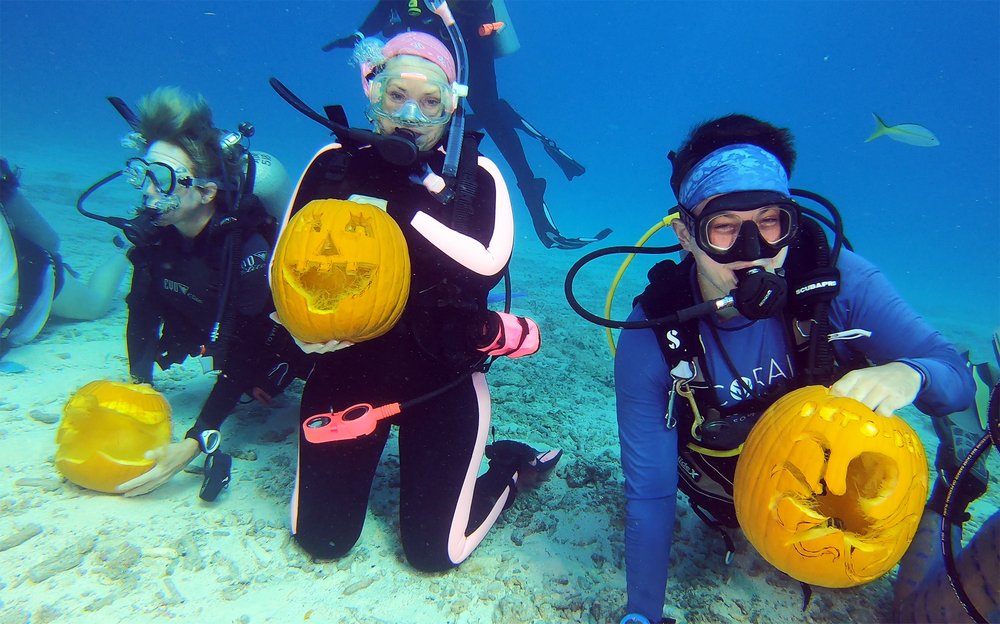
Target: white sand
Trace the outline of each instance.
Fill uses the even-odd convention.
[[[611,362],[602,332],[571,313],[562,293],[563,277],[576,254],[542,250],[525,229],[513,268],[514,290],[528,294],[514,301],[516,312],[533,316],[543,329],[543,352],[526,360],[497,362],[490,374],[497,437],[520,439],[539,446],[561,446],[566,454],[551,480],[521,494],[484,542],[461,567],[446,574],[422,575],[405,564],[397,538],[398,462],[391,442],[374,486],[368,519],[359,545],[341,561],[315,564],[290,541],[288,507],[295,461],[296,392],[282,398],[273,410],[254,405],[241,406],[225,425],[225,449],[235,455],[232,486],[213,504],[197,499],[200,474],[183,473],[152,494],[134,500],[90,492],[62,480],[53,465],[55,431],[64,401],[80,386],[98,378],[125,379],[123,301],[98,323],[51,323],[37,340],[8,356],[29,367],[25,373],[0,376],[0,444],[4,477],[0,483],[0,541],[38,534],[0,553],[0,623],[189,621],[194,622],[323,622],[410,623],[617,622],[624,607],[621,471],[619,467]],[[724,566],[721,541],[680,501],[666,611],[683,622],[875,622],[888,616],[891,597],[890,577],[850,590],[815,589],[810,607],[803,613],[800,585],[767,565],[739,535],[734,563]],[[86,276],[109,246],[110,228],[78,218],[67,208],[86,183],[34,171],[24,190],[39,208],[57,212],[67,259]],[[184,434],[213,382],[194,361],[157,375],[157,385],[173,404],[175,437]],[[576,289],[590,309],[599,312],[611,273],[607,263],[583,274]],[[643,270],[631,271],[618,297],[623,310],[644,281]],[[942,330],[966,332],[956,340],[985,344],[987,333],[943,320]],[[999,501],[995,478],[991,491],[975,508],[977,525]],[[922,427],[932,461],[934,436]]]

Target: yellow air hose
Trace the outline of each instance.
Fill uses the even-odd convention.
[[[612,281],[606,298],[605,313],[605,319],[611,319],[612,308],[614,295],[619,282],[627,268],[635,256],[632,252],[626,256]],[[657,232],[664,227],[667,226],[680,216],[679,213],[673,213],[666,216],[651,227],[638,241],[635,246],[641,247]],[[611,328],[605,328],[607,338],[612,357],[614,357],[616,352],[616,347]]]

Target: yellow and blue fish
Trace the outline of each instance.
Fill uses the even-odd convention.
[[[894,140],[907,144],[922,147],[932,147],[940,145],[940,141],[929,129],[917,124],[907,123],[889,126],[875,113],[873,113],[877,126],[875,132],[864,141],[869,142],[884,135]]]

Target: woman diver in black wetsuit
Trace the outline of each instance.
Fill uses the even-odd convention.
[[[304,173],[285,220],[314,198],[348,199],[380,206],[400,225],[409,250],[411,281],[406,308],[397,324],[383,336],[355,344],[302,345],[305,350],[322,352],[303,392],[298,464],[292,507],[292,531],[297,542],[314,558],[329,559],[345,556],[360,537],[374,475],[393,424],[399,426],[400,528],[403,549],[410,564],[423,571],[442,571],[458,565],[476,548],[503,510],[513,503],[516,482],[551,471],[561,451],[538,452],[522,443],[503,441],[487,446],[491,414],[484,362],[487,356],[521,357],[539,349],[539,330],[532,320],[487,310],[487,294],[505,272],[513,246],[513,217],[506,186],[495,164],[478,154],[475,133],[462,133],[456,87],[464,77],[447,47],[426,33],[407,32],[385,43],[367,38],[355,50],[370,103],[368,115],[377,128],[367,141],[353,142],[344,127],[336,143],[320,151]],[[324,434],[323,427],[357,403],[379,405],[403,402],[402,414],[375,423],[371,434],[342,438]],[[408,142],[409,158],[384,149],[390,142]],[[490,459],[488,471],[478,477],[484,454]],[[450,178],[445,188],[432,183]],[[447,155],[438,149],[447,140]]]
[[[305,378],[310,364],[285,330],[267,317],[273,309],[266,271],[276,227],[267,210],[277,213],[286,206],[290,184],[279,163],[268,154],[247,152],[241,141],[252,132],[252,126],[242,125],[241,132],[228,134],[213,126],[211,111],[203,98],[193,98],[175,88],[159,88],[141,101],[137,117],[116,97],[111,101],[132,126],[131,140],[146,150],[144,156],[127,159],[124,171],[108,176],[83,193],[77,206],[83,214],[119,226],[134,245],[128,254],[134,269],[128,303],[127,345],[130,375],[135,383],[152,383],[154,362],[164,369],[190,355],[201,355],[204,369],[221,371],[196,421],[182,440],[154,450],[155,468],[117,488],[128,497],[147,493],[166,482],[202,452],[206,453],[206,480],[200,496],[211,501],[228,482],[229,456],[219,452],[221,424],[245,393],[267,404],[296,377]],[[83,209],[84,200],[100,186],[122,175],[144,195],[141,209],[131,220],[96,215]]]
[[[517,45],[504,47],[498,40],[514,35],[508,23],[494,31],[489,27],[497,22],[498,18],[507,15],[502,0],[464,0],[452,3],[455,20],[467,43],[469,70],[469,100],[474,114],[467,117],[467,127],[484,129],[496,145],[513,172],[537,234],[542,243],[548,248],[575,249],[607,237],[612,231],[606,228],[592,237],[575,238],[563,236],[559,231],[544,200],[546,180],[534,175],[516,131],[520,131],[539,140],[547,153],[560,168],[568,180],[583,174],[586,169],[527,121],[498,92],[494,58],[514,52]],[[331,41],[323,47],[324,51],[353,47],[362,37],[382,33],[388,37],[409,30],[427,32],[447,41],[447,35],[436,15],[413,0],[380,0],[354,34]]]

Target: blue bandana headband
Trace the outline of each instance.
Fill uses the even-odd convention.
[[[778,159],[771,153],[755,145],[749,144],[733,144],[713,151],[694,166],[685,177],[679,189],[679,203],[688,210],[692,210],[708,197],[738,191],[775,191],[789,196],[788,178],[784,168]]]

